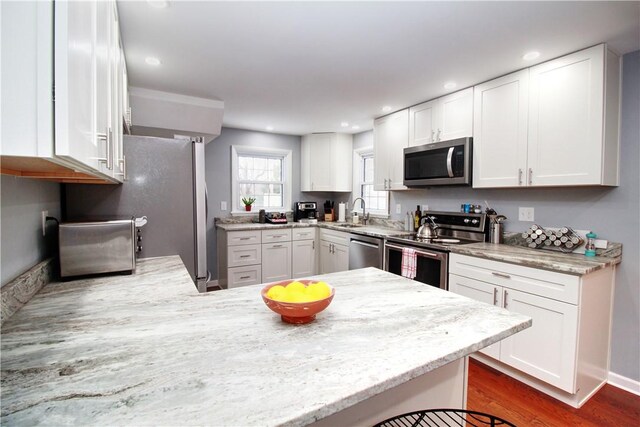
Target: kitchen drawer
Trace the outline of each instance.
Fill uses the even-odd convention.
[[[227,245],[230,246],[246,245],[255,244],[260,244],[262,235],[260,230],[251,230],[247,231],[233,231],[227,233]]]
[[[499,285],[508,288],[576,305],[579,300],[579,287],[580,277],[576,276],[527,267],[496,261],[456,254],[451,254],[449,261],[449,273]]]
[[[288,229],[278,228],[279,229],[267,230],[262,230],[262,243],[269,243],[276,242],[291,241],[292,235],[292,231],[289,227]]]
[[[320,239],[323,240],[334,243],[348,246],[349,242],[349,233],[345,232],[338,231],[326,229],[320,229]]]
[[[247,266],[248,265],[261,264],[261,244],[255,245],[231,246],[227,248],[228,264],[229,267]]]
[[[297,241],[298,240],[311,240],[315,239],[316,235],[316,228],[312,227],[308,227],[310,228],[304,228],[294,229],[292,230],[293,240]]]
[[[261,275],[261,265],[251,265],[253,266],[236,267],[228,269],[228,289],[239,287],[251,285],[258,284],[262,282]]]

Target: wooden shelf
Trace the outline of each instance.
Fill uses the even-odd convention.
[[[0,173],[25,178],[36,179],[64,183],[108,184],[115,184],[113,182],[90,175],[82,172],[78,172],[60,165],[48,159],[30,157],[8,156],[0,156]]]

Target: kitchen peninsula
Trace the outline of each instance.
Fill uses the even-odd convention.
[[[383,395],[385,405],[401,405],[400,396],[412,396],[411,387],[430,388],[432,375],[448,376],[444,385],[457,383],[444,398],[464,404],[466,397],[466,355],[529,327],[532,319],[372,268],[322,275],[337,291],[332,304],[310,324],[298,326],[283,323],[260,299],[260,285],[199,295],[178,256],[139,260],[135,275],[92,278],[48,285],[2,326],[2,424],[13,425],[196,425],[325,425],[347,420],[350,425],[384,419],[388,412],[368,413],[371,402]],[[429,408],[431,402],[415,401],[411,404]]]

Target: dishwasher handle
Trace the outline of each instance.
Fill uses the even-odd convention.
[[[362,241],[354,239],[350,239],[350,244],[356,244],[372,248],[377,249],[381,248],[379,244],[375,244],[369,243]]]

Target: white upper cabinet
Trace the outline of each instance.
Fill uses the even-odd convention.
[[[122,131],[122,112],[118,101],[121,95],[115,91],[126,92],[120,61],[122,57],[115,1],[55,2],[30,2],[2,3],[2,109],[2,172],[25,177],[47,178],[64,182],[121,182],[124,172],[120,166]]]
[[[404,148],[408,147],[409,131],[409,109],[405,109],[389,115],[379,118],[374,121],[374,189],[379,191],[390,190],[401,190],[407,188],[403,185],[404,175]]]
[[[409,146],[416,146],[441,141],[473,136],[473,87],[409,108]]]
[[[599,45],[531,68],[530,72],[528,173],[530,185],[542,186],[553,185],[618,185],[617,167],[618,161],[618,86],[620,69],[618,57],[607,50],[605,45]],[[614,127],[610,135],[606,135],[604,130],[609,127]],[[614,89],[608,94],[607,88]]]
[[[528,94],[529,70],[526,69],[474,87],[474,95],[473,186],[477,188],[488,187],[511,187],[522,185],[527,165],[527,148]]]
[[[618,56],[606,49],[606,45],[598,45],[480,85],[475,87],[474,129],[474,175],[473,184],[474,188],[535,186],[618,185],[619,142],[618,133],[620,67]]]
[[[344,192],[352,192],[352,136],[348,134],[328,133],[317,133],[303,136],[301,151],[301,191]]]

